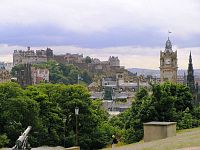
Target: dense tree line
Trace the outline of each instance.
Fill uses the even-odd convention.
[[[4,146],[11,147],[14,145],[16,140],[23,131],[30,125],[33,127],[29,136],[29,141],[33,147],[44,145],[55,146],[59,145],[69,147],[75,145],[75,134],[76,124],[74,111],[75,107],[79,107],[78,124],[78,143],[82,149],[100,149],[108,144],[114,131],[106,131],[111,126],[107,127],[108,115],[105,111],[101,109],[101,101],[93,101],[88,97],[90,96],[86,88],[80,85],[49,84],[42,84],[28,87],[23,90],[17,83],[4,83],[0,85],[0,147]]]
[[[151,121],[173,121],[177,122],[177,129],[182,129],[196,127],[200,125],[200,106],[192,106],[192,96],[189,90],[185,85],[169,83],[159,84],[152,84],[150,90],[145,89],[141,89],[137,92],[131,108],[117,116],[113,117],[109,119],[108,113],[101,109],[102,102],[98,100],[93,101],[89,98],[90,96],[86,88],[80,85],[48,84],[42,84],[26,87],[28,88],[22,89],[17,83],[4,83],[0,85],[0,147],[7,146],[12,147],[20,134],[30,125],[33,127],[30,134],[29,139],[30,142],[33,147],[44,145],[55,146],[59,145],[69,147],[75,145],[75,140],[76,124],[74,111],[75,107],[79,107],[80,112],[78,116],[78,143],[82,149],[99,149],[111,143],[111,138],[113,134],[122,142],[127,143],[137,142],[143,138],[143,123]]]
[[[79,75],[79,80],[81,84],[90,84],[92,81],[92,75],[86,70],[84,70],[80,69],[72,64],[65,64],[57,63],[57,62],[52,60],[45,63],[35,64],[33,64],[34,67],[39,68],[45,68],[49,69],[49,73],[50,77],[49,78],[51,83],[55,83],[72,84],[77,84],[78,82],[78,77]],[[16,75],[17,71],[22,70],[24,70],[24,65],[18,65],[14,67],[13,68],[11,72],[12,76],[16,77]]]
[[[133,103],[131,108],[125,112],[116,117],[114,117],[110,120],[110,124],[112,124],[114,128],[118,129],[119,137],[126,143],[130,143],[138,141],[143,138],[143,123],[151,121],[168,121],[177,122],[177,129],[183,129],[195,127],[200,126],[200,106],[192,106],[192,96],[189,90],[189,88],[181,84],[165,83],[163,84],[157,84],[151,85],[151,90],[144,89],[140,89],[140,91],[136,93],[135,101]]]

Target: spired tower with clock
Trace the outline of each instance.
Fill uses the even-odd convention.
[[[166,41],[165,50],[163,53],[161,50],[160,55],[160,77],[161,83],[164,82],[169,81],[175,83],[177,82],[177,68],[178,70],[177,61],[177,51],[175,51],[173,52],[172,48],[172,44],[168,36],[168,40]]]

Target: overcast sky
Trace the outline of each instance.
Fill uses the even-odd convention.
[[[97,57],[104,61],[111,55],[118,56],[121,61],[121,64],[128,68],[136,67],[145,68],[158,69],[159,63],[160,50],[164,50],[166,39],[170,36],[173,45],[173,49],[178,51],[178,64],[179,68],[183,69],[187,68],[188,64],[189,51],[192,50],[194,68],[200,68],[200,64],[198,61],[200,58],[200,0],[0,0],[0,61],[12,61],[12,54],[14,49],[26,49],[27,46],[30,46],[34,49],[45,49],[49,47],[53,49],[55,54],[68,53],[79,53],[85,56]],[[173,32],[169,35],[167,31]]]

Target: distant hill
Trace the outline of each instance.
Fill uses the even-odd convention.
[[[133,73],[136,73],[136,71],[138,75],[146,75],[144,76],[150,75],[160,77],[160,70],[147,69],[139,68],[128,68],[127,70]],[[187,70],[181,70],[183,69],[179,70],[178,71],[178,75],[184,75],[184,71],[187,75]],[[194,72],[195,76],[200,76],[200,69],[195,69]]]

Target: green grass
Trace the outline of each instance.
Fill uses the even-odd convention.
[[[116,150],[171,150],[183,148],[192,147],[200,147],[200,128],[192,128],[194,129],[189,129],[177,131],[177,135],[173,137],[168,138],[160,140],[158,140],[150,142],[145,142],[141,141],[137,143],[127,145],[118,147],[116,147]],[[108,150],[110,149],[106,149],[104,150]]]

